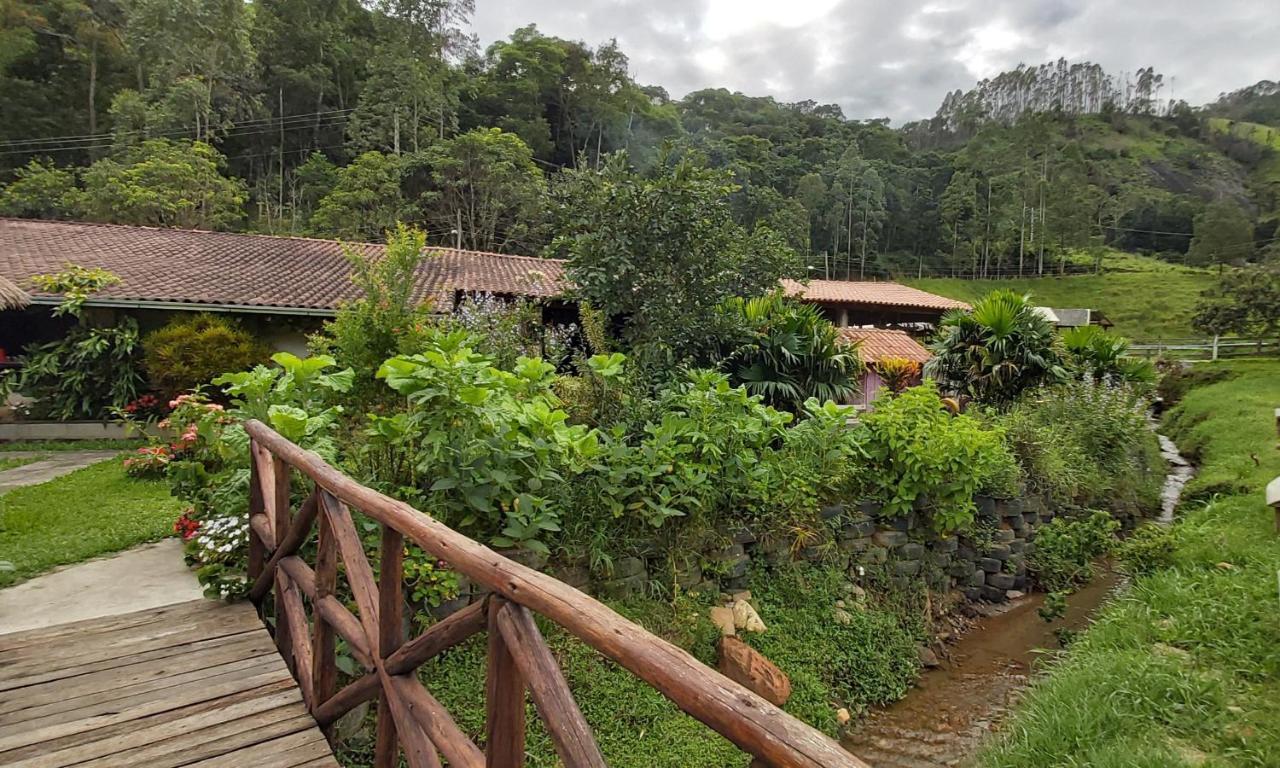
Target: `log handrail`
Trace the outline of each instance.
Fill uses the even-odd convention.
[[[439,766],[438,752],[452,766],[523,766],[525,693],[528,689],[567,768],[605,764],[532,620],[531,612],[542,615],[629,671],[747,753],[774,768],[867,768],[834,740],[705,665],[684,650],[652,634],[577,589],[505,557],[410,506],[364,486],[257,420],[244,423],[251,440],[250,525],[250,581],[259,600],[273,587],[277,645],[303,689],[305,703],[321,725],[328,725],[361,703],[377,697],[379,712],[375,767],[395,766],[401,749],[410,768]],[[484,629],[489,633],[487,756],[473,743],[415,677],[417,666]],[[494,594],[427,629],[420,637],[404,642],[399,568],[406,539]],[[374,574],[351,518],[351,508],[382,525],[382,572]],[[335,636],[343,638],[367,673],[336,692],[333,652]],[[295,517],[288,510],[290,467],[314,483],[314,490]],[[357,606],[357,617],[332,595],[338,562],[342,563]],[[315,571],[297,556],[314,522],[319,529]],[[305,595],[313,609],[309,632],[301,596]]]

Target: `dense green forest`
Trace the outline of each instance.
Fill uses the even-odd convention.
[[[482,51],[470,31],[472,0],[0,0],[0,183],[0,214],[377,240],[397,219],[423,226],[434,243],[518,253],[553,253],[555,200],[564,169],[599,169],[608,155],[623,151],[636,174],[688,157],[722,171],[735,187],[729,198],[735,218],[748,229],[767,228],[806,255],[812,276],[945,275],[986,276],[1089,270],[1108,246],[1201,266],[1280,256],[1280,85],[1265,81],[1198,108],[1161,98],[1162,75],[1147,67],[1131,78],[1114,78],[1096,64],[1059,62],[1017,69],[945,97],[935,117],[894,128],[887,119],[851,120],[836,105],[775,100],[710,88],[675,99],[662,89],[633,81],[625,53],[613,42],[594,45],[551,37],[528,25]]]

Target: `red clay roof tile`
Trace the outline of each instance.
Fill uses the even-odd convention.
[[[783,280],[783,288],[787,295],[819,303],[850,304],[868,304],[884,306],[907,307],[939,310],[960,309],[970,309],[969,305],[963,302],[943,297],[903,285],[891,282],[811,280],[807,285],[791,280]]]
[[[863,361],[868,364],[874,364],[884,359],[892,357],[902,358],[922,364],[931,359],[931,353],[905,331],[893,329],[853,328],[839,328],[840,338],[847,343],[858,343]]]
[[[215,305],[328,313],[360,294],[350,280],[342,243],[331,240],[101,224],[0,218],[0,274],[39,297],[29,281],[34,275],[54,273],[72,264],[105,268],[120,277],[122,282],[107,288],[96,296],[105,300]],[[431,247],[433,258],[425,259],[417,278],[416,297],[434,299],[441,308],[450,308],[455,292],[486,292],[548,298],[564,295],[570,286],[561,260]],[[784,279],[784,291],[811,301],[945,310],[969,305],[893,283],[814,280],[806,286]],[[348,246],[368,255],[381,255],[383,244],[354,243]]]
[[[329,312],[360,294],[349,278],[350,269],[341,242],[329,240],[69,222],[0,219],[0,274],[39,296],[29,283],[32,276],[56,272],[71,264],[105,268],[121,278],[121,282],[105,289],[96,297],[110,300],[184,303]],[[431,248],[418,273],[416,297],[451,302],[455,290],[549,297],[564,293],[565,281],[562,261],[440,248]],[[384,245],[355,243],[348,246],[367,255],[381,255]]]

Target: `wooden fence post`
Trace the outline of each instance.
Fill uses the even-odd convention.
[[[524,764],[525,740],[525,681],[501,631],[497,617],[506,600],[495,594],[490,596],[488,607],[487,711],[486,726],[487,735],[486,768],[521,768]]]
[[[404,536],[390,526],[382,525],[378,588],[379,610],[378,656],[385,660],[401,647],[404,638],[403,615],[403,570]],[[397,764],[398,745],[396,724],[392,714],[389,698],[390,692],[384,691],[379,699],[375,751],[378,766],[393,766]]]

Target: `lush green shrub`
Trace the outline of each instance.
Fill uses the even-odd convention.
[[[1156,500],[1162,475],[1158,458],[1150,453],[1155,441],[1146,424],[1144,398],[1130,386],[1085,378],[1030,391],[995,421],[1003,428],[1010,449],[1019,460],[1029,488],[1060,505],[1087,507],[1104,505],[1114,510],[1132,513],[1149,512]]]
[[[937,529],[945,532],[960,528],[972,521],[975,511],[973,493],[999,477],[1007,477],[1011,463],[1000,429],[983,425],[978,419],[968,415],[953,416],[945,408],[933,382],[922,385],[908,389],[899,395],[879,401],[876,408],[862,417],[863,434],[861,446],[866,455],[865,477],[870,493],[883,502],[886,515],[899,515],[910,511],[917,501],[925,501],[933,512]]]
[[[1173,565],[1177,542],[1177,538],[1173,528],[1167,525],[1148,524],[1140,528],[1116,547],[1116,554],[1124,571],[1132,576],[1144,575]]]
[[[248,371],[223,375],[213,382],[224,387],[232,402],[229,411],[198,394],[180,395],[165,427],[180,436],[173,443],[157,442],[151,447],[170,453],[167,474],[173,494],[188,506],[177,526],[184,536],[188,562],[197,567],[197,576],[210,597],[229,599],[241,598],[249,586],[246,575],[248,532],[249,466],[249,439],[241,424],[245,418],[260,419],[291,440],[333,462],[338,451],[333,438],[342,409],[332,401],[351,389],[352,371],[334,371],[334,359],[320,356],[303,360],[285,352],[273,356],[274,366],[259,365]]]
[[[164,396],[170,396],[208,384],[216,376],[225,372],[246,369],[266,360],[270,354],[268,348],[241,327],[237,321],[221,316],[204,313],[175,318],[163,327],[146,335],[142,341],[144,366],[150,385]]]
[[[1108,378],[1128,382],[1136,386],[1151,387],[1156,381],[1156,370],[1149,360],[1128,356],[1129,342],[1126,338],[1106,333],[1100,326],[1089,325],[1066,329],[1061,335],[1069,368],[1078,374],[1098,379]]]
[[[344,248],[344,254],[351,266],[351,278],[363,294],[360,298],[341,307],[332,321],[326,323],[322,333],[312,338],[313,352],[332,356],[340,367],[353,369],[354,383],[351,398],[361,408],[386,402],[390,393],[376,378],[376,374],[385,360],[400,354],[412,354],[422,349],[422,341],[431,326],[430,305],[415,294],[415,273],[424,256],[426,234],[399,224],[395,232],[388,232],[388,241],[382,258],[373,258],[354,248]]]
[[[101,327],[90,324],[83,314],[83,305],[90,295],[119,282],[119,278],[104,270],[72,266],[59,274],[38,276],[32,279],[41,290],[64,295],[63,301],[54,309],[54,316],[71,316],[76,322],[61,339],[27,349],[17,389],[36,400],[33,413],[60,420],[105,418],[113,409],[122,408],[136,398],[142,379],[139,369],[140,346],[137,322],[125,316],[113,326]]]
[[[1078,518],[1059,517],[1037,530],[1034,551],[1028,561],[1029,570],[1040,587],[1046,591],[1054,592],[1072,589],[1092,579],[1094,573],[1093,562],[1111,549],[1119,526],[1106,511],[1092,511]]]
[[[579,472],[599,450],[599,438],[581,425],[569,425],[550,388],[555,368],[539,359],[521,357],[511,373],[494,367],[491,360],[469,348],[467,332],[430,330],[424,336],[422,354],[390,358],[378,369],[378,378],[406,400],[407,408],[390,416],[371,416],[370,429],[373,443],[391,448],[402,471],[381,481],[394,483],[398,492],[426,505],[441,520],[501,546],[520,545],[546,552],[545,535],[558,530],[563,509],[558,502],[567,478]]]
[[[833,324],[824,317],[817,306],[794,301],[776,293],[747,300],[736,298],[727,301],[725,310],[746,326],[744,336],[734,340],[731,349],[726,350],[721,367],[729,372],[733,382],[744,386],[752,394],[762,396],[767,404],[797,412],[809,398],[844,402],[857,390],[857,379],[864,367],[856,349],[842,343]]]
[[[1058,340],[1050,323],[1036,308],[1029,297],[1006,290],[996,290],[975,303],[971,311],[954,310],[945,316],[940,324],[937,337],[931,346],[934,356],[926,366],[926,371],[936,378],[944,391],[967,395],[983,403],[1005,405],[1029,388],[1059,380],[1065,375]]]

